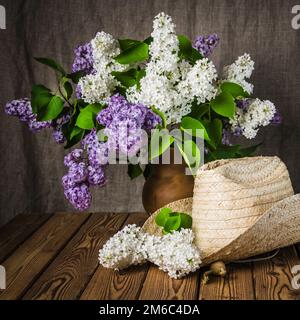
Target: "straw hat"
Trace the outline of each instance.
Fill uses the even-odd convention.
[[[196,243],[202,252],[203,264],[208,264],[217,260],[232,261],[252,256],[290,245],[300,241],[300,195],[294,195],[294,193],[286,166],[278,157],[254,157],[250,158],[219,160],[206,164],[199,169],[195,181],[194,194],[193,198],[183,199],[166,206],[173,210],[192,214],[193,220],[193,227],[196,237]],[[161,233],[160,227],[155,226],[154,220],[156,213],[143,225],[146,231],[157,234]]]

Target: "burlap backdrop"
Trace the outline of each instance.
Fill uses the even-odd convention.
[[[199,34],[218,33],[222,40],[220,45],[212,58],[218,67],[231,62],[239,55],[248,51],[256,62],[256,70],[252,79],[256,86],[255,95],[272,100],[279,108],[284,118],[284,124],[278,128],[263,129],[258,140],[265,140],[259,153],[267,155],[277,154],[287,163],[296,192],[300,190],[300,149],[297,144],[300,139],[300,89],[300,67],[299,63],[300,43],[300,31],[293,30],[291,26],[292,13],[291,8],[298,2],[294,0],[235,0],[197,0],[100,0],[42,0],[0,0],[0,4],[6,8],[7,18],[7,30],[0,30],[0,79],[1,87],[0,104],[2,109],[5,102],[14,98],[28,96],[32,83],[42,83],[54,88],[55,82],[54,74],[48,69],[34,62],[32,56],[46,56],[55,58],[67,67],[71,66],[74,47],[91,39],[98,30],[105,30],[116,37],[144,39],[151,31],[153,18],[159,11],[164,11],[172,16],[177,25],[177,31],[193,38]],[[72,210],[64,198],[60,180],[65,171],[63,164],[64,149],[53,142],[50,132],[43,132],[35,135],[30,133],[26,127],[13,118],[7,117],[2,110],[0,113],[1,125],[0,131],[1,175],[0,183],[1,203],[0,225],[19,213],[41,213]],[[94,192],[92,211],[133,211],[142,210],[141,197],[143,178],[131,182],[127,176],[125,166],[111,166],[108,171],[109,184],[104,188]]]

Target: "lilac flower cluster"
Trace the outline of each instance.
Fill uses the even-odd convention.
[[[278,125],[282,123],[282,117],[278,111],[276,111],[272,120],[271,123],[275,125]]]
[[[211,34],[206,37],[204,36],[198,36],[195,40],[193,44],[193,47],[197,50],[206,58],[211,55],[213,51],[217,46],[220,40],[217,34]]]
[[[64,163],[69,169],[68,173],[62,178],[62,184],[64,188],[64,192],[65,196],[73,206],[77,209],[81,211],[86,210],[91,205],[92,197],[89,188],[91,186],[103,186],[106,182],[103,166],[96,166],[91,163],[86,163],[83,158],[84,151],[81,149],[75,149],[64,158]]]
[[[27,124],[29,128],[32,132],[36,132],[41,130],[45,128],[50,128],[51,126],[51,121],[37,121],[37,119],[36,115],[32,112],[31,103],[29,99],[26,98],[18,100],[14,100],[6,104],[5,108],[5,112],[9,115],[18,117],[20,121],[27,123]]]
[[[90,42],[83,45],[77,47],[74,51],[75,55],[75,58],[72,67],[72,71],[75,72],[83,71],[86,74],[90,74],[94,72],[93,63],[94,65],[93,53],[92,46]]]
[[[100,112],[97,117],[97,121],[106,128],[106,130],[108,137],[108,149],[115,148],[116,152],[121,152],[127,155],[131,156],[136,154],[142,146],[143,140],[141,134],[141,130],[144,130],[148,132],[159,124],[161,124],[161,118],[148,108],[142,104],[129,103],[124,97],[119,94],[117,94],[111,97],[107,107]]]
[[[244,111],[247,111],[248,108],[251,103],[251,99],[242,99],[240,100],[236,100],[236,106],[240,109]]]
[[[62,130],[62,126],[67,123],[70,119],[70,114],[65,114],[60,118],[56,120],[52,121],[53,133],[52,135],[57,144],[63,144],[66,140],[66,139],[63,134]]]
[[[230,140],[230,134],[229,130],[225,129],[223,129],[222,134],[222,145],[226,145],[229,146],[231,145]]]

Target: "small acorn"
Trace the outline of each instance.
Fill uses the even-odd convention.
[[[203,284],[206,284],[209,280],[209,275],[214,275],[224,277],[226,274],[227,273],[225,263],[221,261],[216,261],[218,262],[215,262],[210,265],[210,269],[203,274],[203,280],[202,278]]]

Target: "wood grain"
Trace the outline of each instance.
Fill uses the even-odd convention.
[[[159,268],[151,264],[149,270],[139,297],[139,300],[193,300],[197,299],[198,295],[199,272],[197,272],[188,276],[183,279],[176,280],[172,279],[164,272],[158,269]]]
[[[16,299],[20,298],[25,290],[32,285],[35,280],[43,270],[53,259],[89,216],[89,214],[82,213],[84,214],[56,214],[49,219],[44,225],[22,244],[10,257],[5,260],[3,264],[6,269],[7,279],[7,288],[0,295],[0,300],[12,299]]]
[[[0,262],[6,259],[9,255],[11,253],[22,243],[35,231],[46,221],[49,219],[50,215],[19,215],[6,225],[0,229]]]
[[[126,300],[137,299],[148,270],[148,265],[142,265],[140,266],[136,266],[126,270],[119,272],[99,266],[98,267],[95,273],[81,297],[82,300],[106,300],[115,299]],[[124,225],[131,224],[133,223],[141,226],[148,217],[147,213],[133,213],[135,214],[130,214]]]
[[[255,288],[255,295],[256,299],[263,300],[300,300],[300,290],[293,290],[291,283],[293,276],[291,272],[291,268],[296,265],[300,265],[300,260],[295,248],[296,247],[292,246],[281,250],[279,254],[274,258],[270,260],[256,263],[254,264],[253,273],[254,282]]]
[[[90,218],[81,228],[76,235],[61,252],[59,255],[45,271],[42,275],[28,291],[23,299],[49,300],[64,299],[77,299],[87,284],[98,265],[98,251],[105,241],[121,227],[127,217],[127,214],[104,214],[93,214]]]
[[[230,264],[226,266],[227,270],[227,274],[225,278],[215,276],[211,276],[209,281],[205,286],[201,280],[199,299],[204,300],[250,300],[254,299],[254,292],[252,276],[252,271],[251,264]]]

